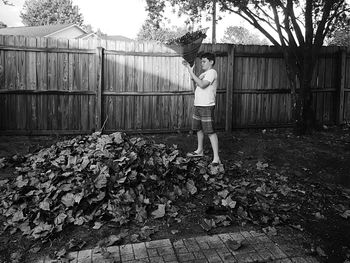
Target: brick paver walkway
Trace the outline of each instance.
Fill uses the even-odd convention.
[[[202,236],[178,240],[172,242],[168,239],[159,240],[141,243],[109,247],[103,252],[98,248],[74,252],[69,253],[68,257],[72,263],[102,263],[106,262],[139,263],[148,262],[152,263],[165,262],[169,263],[180,262],[195,262],[202,263],[231,262],[235,263],[258,262],[299,263],[307,263],[318,262],[315,258],[305,255],[301,248],[289,247],[288,244],[278,243],[274,243],[268,236],[263,233],[252,231],[244,231],[240,232],[221,234],[210,236]],[[37,261],[37,263],[53,263],[57,261],[48,258]],[[237,249],[236,245],[240,242],[243,244]]]

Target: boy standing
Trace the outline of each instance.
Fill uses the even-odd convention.
[[[188,62],[184,61],[182,62],[187,68],[190,75],[196,86],[195,90],[194,109],[192,124],[192,129],[197,132],[198,148],[193,152],[186,155],[190,157],[198,157],[204,155],[203,148],[204,134],[208,134],[211,144],[213,152],[213,156],[212,165],[217,165],[221,164],[218,152],[218,138],[214,128],[214,114],[217,85],[217,72],[213,67],[215,64],[215,55],[208,52],[201,55],[201,64],[203,72],[198,78],[194,73]]]

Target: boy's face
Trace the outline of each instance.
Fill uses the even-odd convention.
[[[209,60],[206,58],[202,58],[201,61],[202,69],[205,71],[212,68],[213,66],[213,61]]]

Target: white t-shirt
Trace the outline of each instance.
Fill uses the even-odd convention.
[[[209,86],[203,89],[197,85],[195,92],[194,106],[214,106],[215,104],[216,93],[217,87],[217,74],[216,70],[212,69],[210,69],[202,73],[199,77],[199,79],[204,80],[206,80],[210,82]]]

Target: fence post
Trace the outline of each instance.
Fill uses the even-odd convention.
[[[234,45],[228,45],[228,55],[227,72],[227,76],[226,97],[226,114],[225,131],[227,132],[231,132],[233,127],[233,120],[232,116],[233,112],[233,92],[234,86],[233,88],[234,80],[234,60],[235,56]]]
[[[96,51],[97,61],[97,81],[96,100],[95,121],[95,130],[97,131],[101,129],[102,109],[102,97],[103,77],[104,73],[103,70],[104,48],[102,47],[97,47]]]
[[[340,64],[339,62],[340,68],[340,81],[338,89],[337,98],[337,103],[336,105],[338,106],[337,111],[337,117],[336,121],[337,125],[343,124],[344,120],[344,105],[345,87],[346,67],[346,49],[342,47],[340,51]]]

